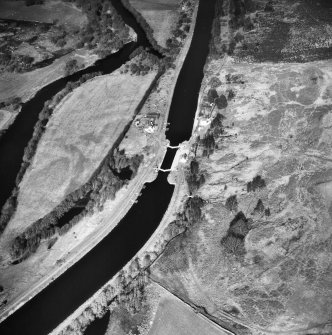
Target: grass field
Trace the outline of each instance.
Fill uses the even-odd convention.
[[[166,45],[166,40],[171,36],[171,32],[175,25],[178,17],[178,11],[180,0],[130,0],[130,4],[140,13],[151,27],[153,31],[154,37],[160,46],[165,47]]]
[[[73,4],[69,2],[65,2],[60,0],[46,0],[44,4],[40,5],[26,6],[24,1],[0,1],[0,19],[10,19],[41,22],[48,23],[58,22],[58,24],[62,24],[67,26],[81,28],[87,23],[87,17],[82,12],[82,11]]]
[[[12,237],[23,230],[36,220],[51,211],[68,194],[78,188],[88,180],[112,146],[115,141],[133,116],[135,109],[157,73],[153,71],[143,77],[123,74],[118,70],[110,75],[98,77],[84,84],[75,90],[64,99],[55,110],[40,141],[31,166],[25,175],[20,185],[17,210],[1,241],[5,243]]]
[[[200,335],[204,334],[209,335],[222,335],[227,334],[219,328],[204,318],[200,315],[195,313],[191,308],[178,299],[172,296],[161,299],[158,306],[157,312],[154,318],[152,326],[147,335]]]

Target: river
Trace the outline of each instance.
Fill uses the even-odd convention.
[[[158,226],[167,208],[173,193],[174,187],[167,182],[167,173],[159,172],[156,181],[147,184],[138,200],[114,230],[79,261],[36,296],[0,324],[0,334],[23,335],[32,335],[46,334],[52,330],[92,295],[124,266],[143,246]],[[167,136],[172,145],[176,145],[190,138],[196,110],[198,97],[211,34],[215,0],[200,0],[196,24],[191,45],[177,82],[168,120],[170,124]],[[12,127],[19,123],[23,132],[25,128],[19,121],[27,114],[26,118],[32,117],[29,112],[38,114],[46,100],[50,98],[65,85],[67,81],[78,79],[84,71],[73,76],[58,80],[39,91],[35,97],[25,104],[24,108]],[[138,43],[132,43],[127,45],[117,54],[99,62],[84,73],[102,70],[104,74],[109,73],[126,61],[130,53],[137,47]],[[10,139],[15,141],[15,135],[20,134],[19,128],[11,128],[4,136],[1,142],[6,144],[8,154],[16,150],[16,146],[10,143]],[[175,150],[169,148],[162,166],[168,169],[174,157]],[[126,23],[133,18],[131,14],[121,6],[118,10]],[[0,164],[0,182],[5,184],[4,179],[8,179],[9,170],[3,171]],[[31,128],[21,141],[23,149],[32,134]],[[23,152],[12,160],[14,166],[23,154]],[[138,42],[144,43],[144,38],[139,37]],[[3,152],[0,143],[0,158]],[[9,174],[15,175],[14,171]]]

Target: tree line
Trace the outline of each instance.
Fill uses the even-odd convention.
[[[65,200],[52,211],[44,217],[38,220],[31,225],[22,233],[15,238],[10,248],[11,256],[15,259],[24,259],[37,250],[41,242],[50,238],[57,234],[62,235],[69,231],[82,217],[91,214],[95,211],[99,211],[103,209],[103,205],[107,199],[114,199],[117,192],[128,182],[115,175],[113,171],[120,171],[125,168],[129,168],[132,172],[131,179],[134,178],[143,159],[143,155],[136,155],[132,157],[127,157],[124,151],[113,150],[109,155],[105,161],[98,174],[90,179],[87,183],[77,190],[68,195]],[[59,226],[59,222],[62,217],[75,206],[77,202],[88,196],[88,203],[81,213],[73,218],[66,224]]]

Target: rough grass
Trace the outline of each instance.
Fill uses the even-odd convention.
[[[159,45],[166,48],[166,40],[170,37],[172,29],[174,29],[178,15],[178,11],[180,0],[130,0],[130,4],[142,15],[153,31],[153,35]]]
[[[6,129],[11,122],[15,115],[12,113],[8,111],[4,110],[0,110],[0,132],[2,129]]]
[[[5,19],[10,19],[30,21],[35,21],[47,23],[52,23],[56,20],[60,24],[72,27],[82,28],[87,22],[87,17],[82,11],[73,4],[59,0],[46,0],[44,4],[40,5],[26,6],[24,1],[0,1],[0,18]]]
[[[68,194],[78,188],[89,179],[102,160],[111,148],[113,144],[133,116],[136,108],[156,75],[153,71],[144,77],[127,74],[122,74],[119,69],[110,75],[101,76],[89,81],[76,89],[63,100],[55,110],[40,141],[31,166],[24,176],[20,186],[17,211],[4,234],[4,239],[13,234],[21,232],[33,222],[48,213]]]
[[[331,265],[331,177],[332,173],[331,154],[331,124],[332,82],[331,61],[322,61],[303,64],[254,64],[215,60],[210,63],[206,71],[206,83],[213,76],[217,76],[222,83],[218,89],[218,94],[223,93],[228,89],[234,90],[235,96],[225,111],[225,137],[215,139],[218,147],[210,157],[201,159],[200,165],[207,173],[206,183],[199,189],[199,195],[207,201],[203,211],[204,219],[187,234],[182,234],[171,242],[164,253],[152,266],[151,276],[170,290],[213,312],[213,316],[218,317],[218,311],[238,311],[236,316],[246,323],[272,331],[288,331],[331,322],[332,293],[328,271]],[[237,195],[238,210],[243,211],[252,226],[250,232],[236,229],[235,233],[243,235],[243,259],[226,252],[220,242],[226,235],[234,215],[225,207],[226,199],[232,195]],[[260,174],[266,181],[266,187],[258,188],[253,192],[247,192],[247,183]],[[259,198],[270,211],[270,217],[261,213],[252,215]],[[208,120],[203,118],[197,123],[202,129]],[[320,260],[315,264],[306,265],[309,258]],[[228,74],[234,76],[233,80],[227,81]],[[199,149],[196,154],[201,157],[203,149]],[[241,77],[242,81],[234,80],[235,76]],[[286,261],[293,258],[292,263]]]

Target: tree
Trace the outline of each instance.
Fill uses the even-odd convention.
[[[228,105],[227,100],[225,96],[226,95],[221,94],[220,97],[218,97],[215,101],[216,105],[218,109],[223,109],[227,107]]]
[[[210,103],[214,103],[217,98],[219,97],[217,92],[216,89],[212,88],[213,89],[209,89],[207,97],[209,102]]]
[[[192,174],[198,174],[199,170],[199,164],[195,159],[191,161],[190,166],[190,170]]]
[[[72,59],[66,62],[64,72],[65,70],[65,75],[70,75],[79,70],[79,66],[77,61],[76,59]]]
[[[225,206],[228,210],[233,211],[237,211],[238,207],[238,203],[236,195],[231,195],[233,196],[228,197],[226,201]]]
[[[220,86],[222,84],[219,78],[215,77],[212,77],[209,83],[210,86],[215,89],[215,88]]]
[[[254,192],[257,190],[255,189],[264,188],[266,185],[265,180],[259,175],[258,175],[254,177],[253,180],[247,183],[247,192]]]
[[[255,208],[254,209],[253,213],[263,213],[265,208],[263,203],[261,199],[259,199],[257,203]]]

